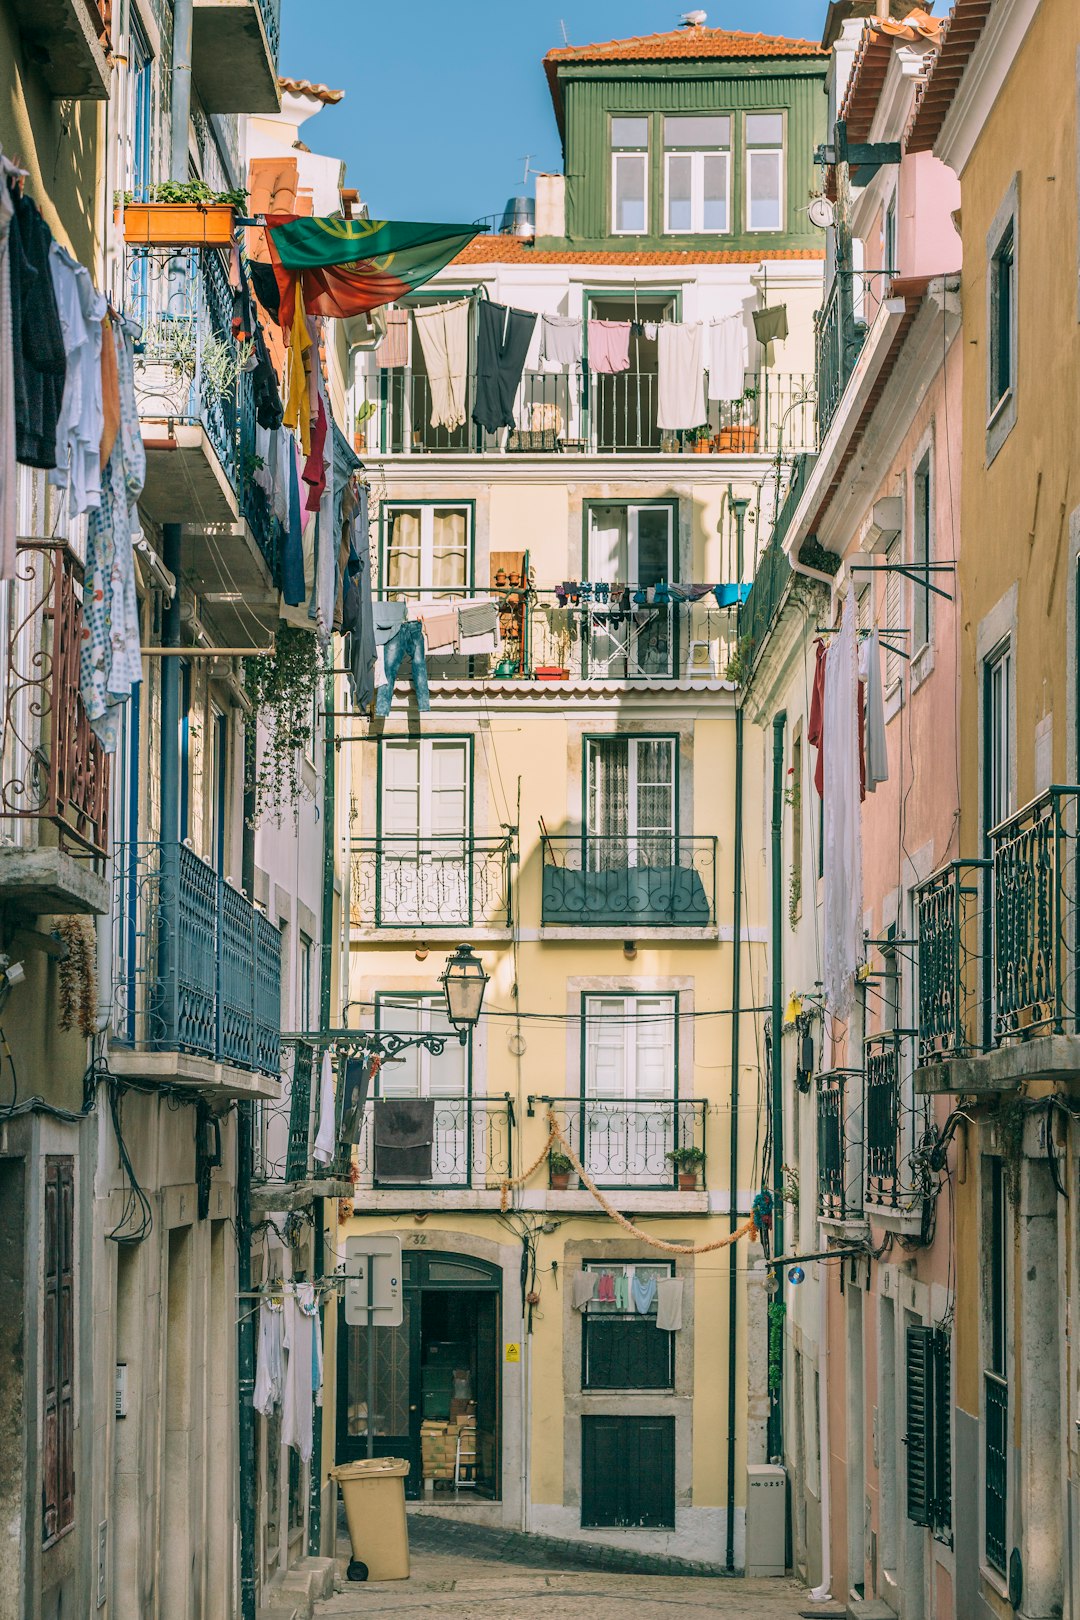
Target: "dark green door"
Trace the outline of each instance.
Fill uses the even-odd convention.
[[[581,1527],[664,1528],[675,1528],[675,1484],[674,1473],[675,1419],[668,1417],[595,1416],[582,1418],[582,1466]]]

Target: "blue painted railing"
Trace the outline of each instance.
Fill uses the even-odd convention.
[[[259,9],[266,34],[271,56],[276,70],[279,56],[280,34],[280,0],[258,0]]]
[[[115,856],[117,890],[116,1037],[144,1051],[187,1051],[245,1069],[278,1074],[280,1062],[281,939],[279,931],[236,889],[184,843],[118,845]]]

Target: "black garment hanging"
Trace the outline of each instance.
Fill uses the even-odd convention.
[[[280,324],[280,294],[273,266],[259,261],[249,261],[249,268],[253,290],[258,301],[276,324]]]
[[[478,304],[476,399],[471,419],[491,434],[503,427],[514,428],[513,407],[538,315],[481,300]]]
[[[12,189],[14,211],[9,230],[9,249],[14,387],[16,461],[42,469],[55,469],[57,429],[66,379],[66,353],[49,260],[53,236],[33,200]]]

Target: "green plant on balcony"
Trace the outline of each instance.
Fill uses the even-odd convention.
[[[753,637],[748,634],[739,638],[725,668],[724,679],[735,684],[742,684],[749,674],[753,644]]]
[[[697,1187],[699,1171],[705,1162],[705,1152],[699,1147],[695,1145],[674,1148],[666,1153],[665,1158],[674,1168],[678,1174],[680,1190],[693,1190]]]
[[[157,183],[147,188],[147,201],[177,204],[227,205],[238,210],[246,209],[248,198],[247,190],[239,187],[216,191],[201,180],[182,182],[169,180]],[[118,206],[122,200],[125,206],[135,201],[134,192],[130,190],[114,192],[114,204]]]
[[[548,1156],[549,1164],[550,1184],[553,1189],[560,1190],[565,1190],[568,1186],[570,1174],[573,1168],[572,1160],[563,1153],[552,1150]]]
[[[799,552],[799,562],[805,566],[814,568],[831,576],[835,575],[841,565],[842,559],[838,554],[823,547],[815,536],[809,536],[803,543]]]
[[[801,913],[802,884],[801,871],[798,865],[793,865],[789,877],[789,895],[788,918],[792,932],[796,929]]]
[[[291,806],[295,817],[304,790],[301,777],[301,755],[309,751],[313,734],[315,708],[324,672],[315,633],[282,622],[277,629],[274,652],[270,656],[245,659],[245,689],[263,733],[256,748],[256,725],[248,728],[247,778],[255,799],[253,826],[270,815],[279,825],[287,806]]]

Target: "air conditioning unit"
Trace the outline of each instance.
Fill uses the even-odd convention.
[[[785,1468],[774,1464],[747,1465],[747,1482],[745,1576],[750,1577],[782,1576],[786,1573],[787,1482]]]

